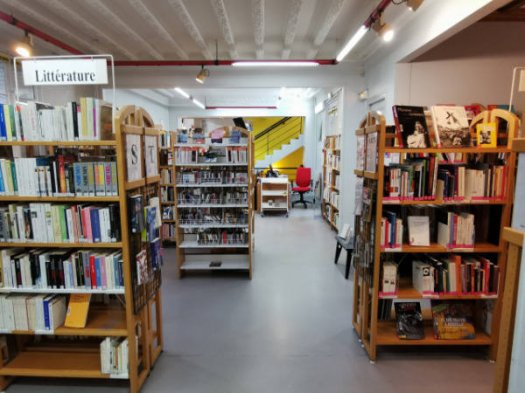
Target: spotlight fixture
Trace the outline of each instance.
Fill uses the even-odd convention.
[[[28,32],[26,31],[25,30],[25,35],[23,39],[23,41],[17,43],[15,49],[15,51],[19,56],[24,57],[30,57],[32,54],[33,47],[32,39]]]
[[[204,64],[196,77],[196,81],[202,84],[204,83],[206,79],[209,75],[209,70],[205,68],[204,69]]]
[[[408,7],[411,11],[416,11],[420,6],[423,2],[423,0],[407,0],[406,3]]]
[[[389,42],[393,39],[394,33],[394,32],[392,28],[388,23],[384,23],[382,19],[382,16],[379,16],[374,22],[371,26],[373,30],[377,32],[377,33],[385,42]]]

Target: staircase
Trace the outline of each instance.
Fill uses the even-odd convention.
[[[271,164],[284,158],[304,145],[304,139],[303,135],[304,125],[304,118],[300,117],[283,117],[282,119],[257,134],[254,139],[254,144],[255,168],[266,168]]]

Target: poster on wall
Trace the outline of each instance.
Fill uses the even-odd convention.
[[[157,136],[150,136],[146,135],[145,138],[145,153],[146,173],[146,177],[153,177],[159,175],[158,168],[158,151]]]
[[[126,151],[127,173],[127,181],[130,182],[142,179],[143,177],[143,164],[141,141],[141,136],[133,134],[126,134]]]

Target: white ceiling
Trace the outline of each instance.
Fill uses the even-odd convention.
[[[349,37],[362,23],[379,2],[378,0],[151,0],[0,0],[0,10],[11,15],[85,53],[111,53],[119,60],[212,60],[216,58],[215,45],[217,41],[219,59],[333,59]],[[22,36],[23,32],[5,23],[0,23],[0,50],[11,55],[13,43]],[[36,54],[61,54],[65,51],[35,38]],[[353,54],[355,60],[369,54],[371,45],[369,41]],[[386,12],[396,15],[406,11],[407,7],[391,5]]]

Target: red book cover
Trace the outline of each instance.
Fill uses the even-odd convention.
[[[90,265],[90,269],[91,285],[92,289],[97,289],[96,274],[95,260],[95,256],[93,255],[92,254],[89,258]]]

